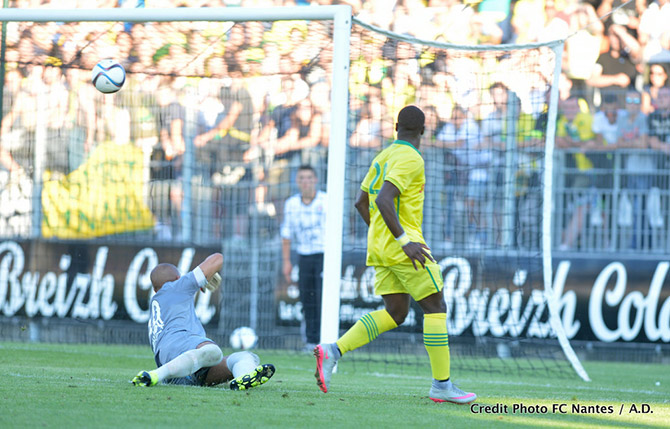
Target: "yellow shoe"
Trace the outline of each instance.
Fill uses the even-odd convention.
[[[263,364],[255,368],[255,370],[248,374],[238,377],[230,382],[230,390],[245,390],[265,383],[275,374],[275,367],[271,364]]]
[[[140,371],[131,381],[133,385],[138,386],[143,386],[148,387],[156,385],[158,382],[158,377],[155,371]]]

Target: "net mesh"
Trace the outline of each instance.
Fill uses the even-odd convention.
[[[297,192],[295,177],[299,165],[312,164],[325,190],[332,82],[333,23],[318,21],[149,23],[25,23],[10,26],[3,108],[2,147],[19,167],[1,175],[3,204],[0,216],[0,236],[15,239],[83,240],[90,245],[126,243],[154,246],[191,246],[223,252],[225,279],[221,291],[219,313],[207,327],[209,335],[225,344],[229,333],[239,326],[253,326],[260,336],[259,347],[295,350],[302,348],[302,311],[295,269],[289,282],[281,274],[281,241],[279,233],[285,199]],[[365,267],[366,226],[352,208],[360,183],[377,151],[393,141],[395,116],[405,104],[416,104],[426,112],[427,126],[421,149],[426,164],[425,237],[443,268],[454,368],[498,371],[539,369],[562,372],[568,366],[550,332],[543,295],[540,250],[544,136],[547,125],[546,107],[555,60],[551,48],[477,51],[430,46],[402,40],[357,24],[352,27],[348,136],[345,181],[341,330],[347,329],[361,316],[384,305],[373,289],[373,270]],[[426,374],[428,364],[421,337],[422,311],[413,303],[406,324],[347,357],[342,368]],[[24,322],[5,318],[6,337],[55,341],[146,341],[136,322],[120,320],[91,321],[73,316],[53,325],[42,321],[39,312]],[[90,83],[90,71],[100,58],[116,58],[127,68],[127,82],[117,95],[101,95]],[[139,307],[147,309],[148,288],[137,288]],[[109,183],[122,191],[109,194]],[[57,41],[41,47],[41,40]]]
[[[387,32],[379,32],[359,22],[352,30],[350,88],[350,138],[347,153],[344,248],[361,259],[365,257],[367,227],[353,207],[362,180],[376,154],[393,142],[395,119],[401,108],[409,104],[420,106],[426,114],[426,127],[420,149],[424,159],[426,178],[423,229],[425,239],[443,270],[453,368],[479,370],[539,370],[567,374],[569,366],[549,325],[544,289],[541,246],[545,141],[548,123],[548,108],[556,58],[551,47],[487,50],[427,44]],[[408,367],[425,367],[422,332],[422,311],[414,304],[407,319],[395,332],[385,334],[364,348],[353,352],[361,361],[386,364],[412,361]],[[342,296],[343,306],[357,315],[384,306],[380,296],[370,297],[374,279],[367,273],[347,277],[345,267],[345,279],[355,283],[349,296]],[[352,326],[355,316],[343,323],[343,327]]]

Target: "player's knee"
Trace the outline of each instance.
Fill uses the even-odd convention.
[[[398,326],[400,326],[405,320],[408,314],[408,309],[394,309],[393,311],[389,311],[389,314]]]
[[[206,345],[198,349],[198,360],[202,367],[209,367],[214,366],[220,363],[223,359],[223,354],[220,348],[215,344],[206,344]]]

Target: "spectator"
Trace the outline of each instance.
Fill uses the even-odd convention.
[[[250,94],[246,86],[240,66],[236,63],[228,64],[228,73],[230,77],[229,85],[223,86],[220,91],[220,95],[224,115],[220,115],[216,124],[208,131],[197,136],[194,141],[195,146],[202,147],[215,138],[220,139],[220,143],[214,149],[216,171],[221,175],[223,170],[234,171],[233,175],[238,176],[235,183],[245,177],[247,173],[243,156],[245,151],[249,149],[253,127],[253,106]],[[231,183],[228,179],[225,183]]]
[[[663,87],[658,90],[657,107],[655,111],[650,114],[648,119],[649,125],[650,146],[654,149],[663,151],[670,154],[670,87]]]
[[[617,131],[619,139],[619,147],[638,149],[624,158],[624,187],[632,193],[632,202],[628,201],[632,206],[632,219],[637,225],[633,230],[633,234],[630,243],[624,243],[624,246],[636,247],[640,228],[641,215],[644,211],[642,193],[650,189],[652,185],[653,172],[656,168],[656,156],[652,153],[645,153],[649,149],[647,116],[640,111],[641,95],[636,91],[628,91],[625,97],[625,115],[620,115],[617,120]],[[621,220],[626,216],[624,204],[629,195],[621,194],[620,199],[619,212],[620,226],[631,226],[629,220]]]
[[[297,74],[294,73],[283,77],[281,84],[281,92],[276,93],[270,101],[272,110],[258,136],[258,141],[269,160],[268,181],[271,185],[271,197],[274,201],[287,199],[291,191],[290,187],[284,184],[295,182],[290,168],[296,169],[302,163],[301,152],[295,145],[295,133],[290,137],[285,138],[295,121],[298,102],[307,97],[309,90],[308,84]]]
[[[472,244],[477,248],[487,240],[486,231],[487,223],[482,211],[483,205],[487,200],[488,167],[491,161],[491,153],[484,141],[477,123],[469,112],[457,104],[452,111],[452,121],[447,123],[437,135],[437,141],[442,143],[449,148],[456,159],[460,169],[467,171],[467,194],[465,198],[467,210],[468,229]]]
[[[23,130],[19,129],[13,129],[13,123],[17,113],[14,107],[17,101],[21,102],[20,94],[24,91],[21,84],[23,76],[17,67],[7,71],[4,89],[6,95],[4,100],[0,138],[0,166],[10,172],[15,171],[19,171],[22,167],[17,164],[12,155],[12,151],[19,149],[23,144]],[[10,112],[13,115],[9,116]]]
[[[68,94],[67,101],[68,105],[67,120],[65,124],[68,147],[67,151],[69,172],[76,170],[83,162],[94,146],[94,135],[96,116],[94,100],[97,95],[94,87],[90,85],[88,72],[74,67],[68,67],[65,71],[65,77]]]
[[[511,0],[494,0],[492,1],[484,1],[478,5],[477,10],[478,14],[483,17],[486,21],[494,23],[500,28],[501,42],[508,43],[511,32],[510,20],[511,16]]]
[[[638,38],[638,29],[640,22],[639,16],[643,13],[646,8],[646,0],[636,0],[630,5],[628,0],[601,0],[596,10],[598,17],[606,16],[605,23],[605,32],[614,25],[619,26],[627,32],[632,38]]]
[[[445,151],[437,141],[437,135],[444,124],[441,120],[435,106],[428,105],[424,108],[425,124],[424,143],[421,148],[421,152],[424,158],[424,164],[426,181],[434,186],[435,192],[426,193],[424,207],[424,215],[423,230],[428,241],[433,243],[434,248],[445,250],[450,249],[453,245],[453,214],[451,210],[444,211],[444,207],[452,207],[454,200],[454,186],[445,186],[445,175],[453,172],[451,166],[445,163]]]
[[[583,150],[593,149],[595,136],[592,129],[593,123],[593,116],[588,112],[582,111],[580,105],[580,100],[574,96],[564,100],[559,101],[559,111],[556,128],[556,145],[560,148],[579,148]]]
[[[659,89],[667,85],[668,79],[668,69],[666,64],[657,64],[649,64],[649,83],[645,88],[645,90],[642,95],[642,103],[641,108],[642,112],[648,115],[656,109],[658,104],[658,97]]]
[[[626,89],[634,86],[637,75],[636,65],[640,59],[640,51],[638,42],[621,26],[613,25],[608,31],[607,36],[607,40],[609,44],[609,48],[607,52],[600,54],[592,75],[587,81],[587,84],[600,89],[603,92]]]
[[[185,109],[178,101],[173,87],[164,83],[158,90],[156,94],[156,101],[159,107],[157,112],[159,141],[151,156],[152,165],[151,170],[150,208],[157,217],[159,224],[165,225],[163,238],[168,240],[180,234],[181,220],[180,212],[183,195],[180,181],[182,176],[183,156],[185,150],[184,131]]]
[[[512,42],[520,44],[536,42],[545,24],[545,19],[544,2],[532,0],[519,0],[514,4],[511,22],[514,34]]]
[[[618,145],[621,147],[626,147],[638,149],[648,149],[648,129],[647,116],[640,110],[641,98],[641,94],[636,91],[628,91],[625,95],[625,114],[622,114],[617,117],[617,125]],[[641,162],[642,160],[632,155],[627,158],[628,161],[626,169],[634,164],[638,167],[635,169],[639,172],[644,171],[649,171],[653,169],[653,163],[645,162]],[[644,159],[650,159],[645,156]],[[642,167],[643,163],[646,166]]]
[[[278,138],[274,146],[275,155],[286,156],[290,159],[296,156],[304,163],[310,156],[310,151],[318,146],[321,142],[322,133],[321,130],[322,124],[321,117],[317,115],[313,115],[313,110],[311,102],[308,97],[299,101],[290,118],[290,127],[282,137]]]
[[[537,41],[542,42],[567,38],[569,34],[569,15],[558,9],[554,0],[546,0],[544,3],[544,9],[545,21],[544,26],[537,36]]]
[[[670,62],[670,28],[668,28],[668,22],[670,22],[670,0],[656,0],[651,3],[641,16],[639,26],[638,36],[643,54],[643,58],[645,62]]]
[[[291,247],[298,255],[299,278],[298,283],[303,315],[305,339],[305,351],[311,352],[320,341],[322,276],[326,213],[326,193],[317,190],[317,178],[315,170],[310,165],[301,165],[298,169],[296,180],[299,189],[298,193],[286,200],[284,211],[284,220],[281,228],[283,263],[283,273],[287,283],[292,283]]]
[[[456,44],[467,44],[471,43],[470,36],[470,23],[475,11],[470,7],[465,7],[459,0],[447,0],[439,2],[433,1],[429,5],[435,9],[434,28],[434,39]]]
[[[503,31],[490,15],[477,13],[472,16],[470,27],[471,35],[470,37],[473,43],[480,45],[497,45],[501,43],[503,38]]]
[[[60,176],[69,173],[68,146],[69,136],[65,131],[65,124],[67,116],[69,94],[64,82],[64,77],[61,68],[48,63],[44,70],[43,79],[45,85],[44,90],[40,99],[40,103],[44,103],[44,112],[46,115],[47,139],[48,143],[45,148],[45,168],[53,174]]]
[[[35,113],[38,109],[39,96],[43,95],[43,66],[31,65],[25,69],[29,73],[22,88],[16,95],[10,111],[3,117],[0,132],[4,154],[3,164],[10,170],[16,170],[20,166],[20,170],[32,176],[34,161],[35,139],[37,120]]]
[[[222,56],[214,55],[205,60],[205,67],[207,71],[207,76],[202,78],[199,84],[199,91],[203,92],[203,97],[200,101],[200,111],[203,116],[204,128],[199,130],[194,140],[194,146],[197,163],[206,169],[205,175],[208,181],[215,172],[221,168],[218,160],[224,156],[220,153],[223,149],[222,133],[212,131],[218,126],[225,126],[221,124],[227,113],[221,94],[223,82],[222,77],[228,75],[228,68]]]
[[[570,36],[565,43],[566,54],[564,58],[563,68],[573,84],[573,94],[592,99],[592,89],[586,85],[586,81],[593,75],[595,65],[600,53],[604,28],[602,22],[598,18],[592,5],[588,3],[580,3],[569,17]]]
[[[153,30],[149,28],[152,24],[139,23],[135,23],[132,28],[131,33],[132,40],[136,43],[131,53],[132,56],[137,58],[138,63],[142,65],[141,70],[146,73],[150,73],[154,69],[155,63],[153,58],[155,50],[151,42],[152,38],[151,35]]]
[[[518,121],[519,105],[517,96],[500,82],[496,82],[489,87],[489,94],[491,98],[492,109],[481,121],[481,132],[490,149],[491,161],[488,167],[492,193],[491,198],[493,203],[490,211],[493,219],[492,227],[501,225],[502,221],[503,195],[502,185],[504,172],[504,152],[506,148],[514,139],[512,135],[512,129],[519,127]],[[496,240],[499,235],[496,231]]]
[[[626,114],[625,110],[620,112],[618,100],[616,93],[606,93],[603,98],[603,102],[599,111],[594,116],[592,127],[593,132],[596,134],[596,147],[603,148],[603,146],[613,149],[620,141],[618,131],[618,124]]]
[[[594,148],[594,134],[592,130],[593,117],[590,113],[581,111],[578,98],[572,97],[559,102],[559,111],[556,128],[556,144],[558,148],[569,149],[580,149],[569,157],[567,167],[576,169],[576,172],[568,175],[566,198],[564,206],[569,214],[569,219],[562,233],[561,243],[558,249],[563,250],[572,249],[577,245],[585,226],[586,218],[593,202],[586,190],[595,187],[595,179],[593,175],[594,162],[583,152]]]

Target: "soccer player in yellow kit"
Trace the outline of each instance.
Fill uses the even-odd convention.
[[[375,293],[383,297],[385,309],[374,311],[363,316],[341,337],[334,343],[317,345],[314,350],[317,384],[324,393],[328,392],[331,376],[337,360],[345,353],[360,347],[372,341],[380,334],[395,328],[404,322],[410,306],[410,296],[418,303],[424,312],[423,336],[426,349],[429,355],[433,379],[429,397],[436,402],[470,403],[476,399],[476,394],[462,391],[450,381],[450,361],[446,320],[446,305],[443,298],[443,285],[440,267],[433,258],[423,238],[422,229],[425,178],[424,161],[419,151],[421,137],[424,133],[425,115],[417,106],[406,106],[400,111],[396,125],[397,140],[377,155],[361,185],[361,192],[355,205],[359,213],[368,225],[367,265],[376,267]]]

